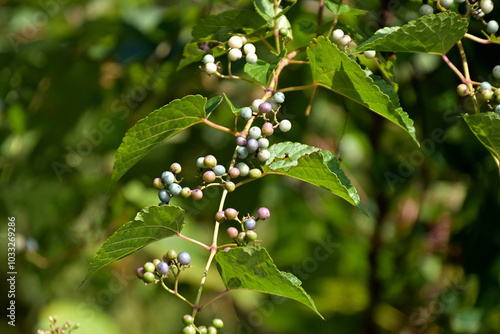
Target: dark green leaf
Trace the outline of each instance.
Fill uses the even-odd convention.
[[[268,63],[262,60],[258,60],[257,63],[253,64],[246,63],[244,67],[244,71],[260,84],[267,86],[273,75],[274,71],[277,67],[282,58],[286,55],[286,50],[283,50],[272,63]]]
[[[310,296],[304,290],[301,286],[300,282],[293,274],[281,272],[277,269],[272,259],[266,250],[261,247],[239,247],[224,251],[218,252],[215,258],[218,270],[223,282],[228,289],[247,289],[276,295],[292,299],[300,302],[312,309],[322,318]]]
[[[151,243],[169,237],[174,236],[181,232],[184,225],[184,210],[178,207],[165,205],[166,206],[152,206],[142,209],[133,220],[121,226],[100,248],[92,260],[85,278],[82,284],[92,275],[101,268],[111,263],[130,255]]]
[[[317,24],[315,22],[307,20],[301,20],[297,22],[299,29],[299,30],[305,34],[311,34],[316,33],[316,32],[318,28]]]
[[[331,153],[318,148],[299,143],[283,142],[269,147],[270,157],[264,166],[262,166],[263,171],[268,174],[276,174],[289,176],[312,184],[326,189],[352,204],[357,206],[362,210],[359,197],[356,190],[352,185],[341,168],[338,159]]]
[[[146,117],[137,122],[132,128],[128,130],[116,154],[112,177],[113,182],[117,180],[136,163],[149,152],[157,146],[172,136],[193,125],[201,122],[206,116],[205,112],[206,98],[199,95],[190,95],[181,99],[175,100],[157,110],[154,111]]]
[[[396,27],[386,28],[379,30],[369,39],[360,45],[356,50],[357,52],[369,50],[396,52],[419,52],[426,53],[445,54],[461,39],[462,39],[467,31],[468,23],[467,19],[455,13],[441,13],[434,15],[429,15],[421,17],[401,27]]]
[[[205,108],[206,118],[208,118],[213,111],[219,106],[223,99],[223,97],[219,96],[214,96],[207,101]]]
[[[330,0],[326,0],[324,4],[325,4],[325,7],[329,9],[334,15],[364,15],[368,12],[367,11],[354,8],[353,8],[348,5],[339,3],[336,1]]]
[[[413,125],[413,121],[408,116],[399,106],[394,104],[390,97],[383,92],[380,88],[355,61],[351,59],[335,45],[325,38],[321,36],[313,44],[308,47],[307,51],[314,80],[317,84],[336,92],[356,102],[377,113],[398,125],[409,133],[418,145]]]
[[[226,102],[229,106],[232,112],[234,113],[238,113],[240,109],[235,107],[228,97],[227,97],[225,93],[223,93],[224,98]]]
[[[469,127],[474,134],[488,150],[493,156],[497,165],[500,169],[500,115],[493,112],[489,112],[487,113],[482,113],[470,115],[466,114],[463,117]]]

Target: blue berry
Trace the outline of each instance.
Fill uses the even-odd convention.
[[[480,86],[481,90],[491,90],[492,88],[491,84],[489,82],[485,81],[481,83]]]
[[[254,138],[256,139],[260,137],[262,132],[260,128],[256,126],[254,126],[249,129],[248,136],[250,138]]]
[[[205,157],[199,157],[196,162],[196,166],[199,168],[204,168],[204,161]]]
[[[247,142],[246,138],[242,136],[238,136],[236,140],[236,144],[239,146],[245,146]]]
[[[168,203],[161,201],[163,202],[161,202],[157,205],[160,206],[168,205]]]
[[[170,196],[167,190],[165,189],[163,189],[158,192],[158,196],[160,200],[161,201],[167,203],[170,201]]]
[[[249,166],[245,163],[241,162],[236,165],[236,167],[240,172],[240,176],[244,177],[248,175],[250,170]]]
[[[487,25],[486,30],[487,33],[490,34],[494,34],[499,30],[499,26],[498,22],[494,20],[490,20]]]
[[[268,102],[264,102],[259,105],[259,112],[262,113],[269,113],[272,109],[272,105]]]
[[[216,176],[221,176],[226,173],[226,170],[224,166],[220,165],[216,165],[213,169],[214,172]]]
[[[189,265],[191,261],[191,257],[189,253],[185,252],[182,252],[178,254],[177,259],[178,263],[182,265]]]
[[[259,146],[257,139],[253,138],[249,139],[246,146],[249,152],[256,152]]]
[[[168,192],[174,196],[177,196],[181,194],[182,188],[179,184],[175,183],[174,183],[168,186]]]
[[[249,107],[243,107],[240,111],[240,117],[245,120],[247,120],[251,119],[252,115],[252,109]]]
[[[156,270],[162,275],[166,275],[169,271],[169,267],[167,263],[165,262],[161,262],[156,265]]]
[[[167,186],[171,185],[175,180],[175,176],[172,172],[168,171],[166,171],[162,173],[162,177],[161,177],[164,184]]]
[[[237,150],[237,154],[238,158],[243,159],[247,158],[248,156],[248,149],[245,147],[239,147]]]
[[[258,141],[259,148],[261,148],[265,149],[269,147],[269,140],[266,138],[260,138]]]
[[[275,93],[273,97],[274,101],[277,101],[275,102],[282,104],[280,103],[284,103],[285,99],[285,97],[284,93],[280,92],[276,92],[278,93]]]
[[[244,222],[244,226],[246,230],[247,229],[250,230],[255,229],[256,225],[256,221],[254,219],[250,218],[248,219]]]

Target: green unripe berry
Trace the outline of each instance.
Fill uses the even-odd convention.
[[[485,100],[489,101],[493,96],[493,91],[490,89],[483,89],[481,92],[482,95]]]
[[[282,29],[279,29],[279,35],[282,37],[287,37],[288,33],[288,29],[284,28],[280,28]]]
[[[145,272],[143,276],[143,281],[146,283],[153,283],[155,280],[155,275],[151,272]]]
[[[207,326],[200,326],[199,325],[198,330],[200,333],[201,334],[207,334],[208,332],[207,328],[205,327]]]
[[[212,155],[208,155],[204,157],[204,159],[203,163],[205,168],[210,168],[210,169],[216,166],[217,164],[217,159]]]
[[[468,86],[465,84],[459,84],[457,87],[457,94],[462,97],[469,95],[469,91],[470,93]]]
[[[153,181],[153,186],[157,189],[162,190],[160,189],[164,189],[164,185],[162,180],[160,179],[162,178],[155,178]]]
[[[187,315],[184,315],[182,320],[185,325],[192,325],[194,322],[194,318],[189,314],[185,314]]]
[[[233,192],[235,189],[235,184],[231,181],[227,181],[226,183],[225,181],[224,188],[229,192]]]
[[[158,259],[154,259],[152,262],[154,265],[156,270],[156,267],[158,264],[159,263],[162,261]]]
[[[192,325],[187,325],[189,326],[184,327],[182,331],[182,334],[196,334],[196,330],[195,329]]]
[[[246,230],[246,236],[247,240],[251,241],[255,241],[257,238],[257,234],[256,232],[252,230],[248,230],[247,232]]]
[[[190,197],[191,195],[191,189],[188,187],[183,187],[181,191],[180,196],[185,199]]]
[[[223,328],[224,324],[222,320],[218,318],[214,318],[212,322],[212,326],[216,328],[216,329],[220,329]]]
[[[261,170],[260,170],[256,168],[252,168],[254,169],[250,169],[249,173],[249,177],[253,179],[257,179],[261,177],[262,175],[262,174]]]
[[[238,211],[233,208],[227,208],[224,212],[225,216],[227,220],[233,220],[237,218],[238,212]]]
[[[167,252],[163,258],[165,262],[176,259],[178,254],[177,253],[175,250],[172,249],[168,251]]]
[[[245,243],[246,233],[244,232],[240,232],[236,238],[237,243],[239,244],[243,244]]]
[[[181,173],[182,169],[181,165],[178,163],[173,163],[170,167],[170,171],[175,174],[177,174]]]
[[[155,271],[155,267],[156,267],[152,262],[149,262],[145,263],[143,267],[145,272],[151,272],[151,273]]]

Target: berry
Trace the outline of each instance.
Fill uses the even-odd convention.
[[[215,220],[220,223],[224,222],[226,219],[224,212],[225,211],[218,211],[215,215]]]
[[[200,333],[201,334],[207,334],[208,332],[206,326],[202,326],[198,327],[198,329]]]
[[[256,139],[260,137],[262,132],[260,128],[256,126],[254,126],[249,129],[248,136],[250,138],[254,138]]]
[[[481,92],[482,95],[484,99],[488,101],[492,98],[494,93],[493,92],[491,89],[483,89]]]
[[[157,189],[162,190],[160,189],[164,189],[164,185],[162,180],[160,179],[162,178],[155,178],[153,181],[153,186]]]
[[[254,53],[251,53],[247,54],[245,58],[246,62],[250,64],[254,64],[257,63],[258,59],[258,56]]]
[[[153,283],[155,280],[155,275],[151,272],[145,272],[143,277],[143,281],[146,283]]]
[[[487,33],[490,34],[494,34],[499,30],[499,26],[498,22],[494,20],[490,20],[487,25],[486,30]]]
[[[344,33],[341,29],[337,29],[332,32],[332,40],[337,43],[339,42],[344,35]]]
[[[184,315],[182,320],[185,325],[192,325],[194,323],[194,319],[191,315],[187,314],[185,315]]]
[[[246,163],[241,162],[237,164],[236,167],[240,172],[240,176],[244,177],[248,175],[250,169]]]
[[[493,68],[492,73],[493,77],[496,79],[500,79],[500,65],[497,65]]]
[[[189,265],[191,261],[191,257],[189,253],[185,252],[182,252],[178,254],[177,259],[178,263],[182,265]]]
[[[229,174],[231,178],[236,178],[240,176],[240,170],[238,168],[234,167],[233,167],[229,169]]]
[[[248,43],[243,46],[243,50],[247,55],[249,54],[253,54],[257,51],[256,50],[255,46],[251,43]]]
[[[257,99],[252,102],[251,108],[253,111],[254,112],[259,112],[259,108],[260,104],[264,102],[260,99]]]
[[[246,159],[248,156],[248,149],[245,147],[238,147],[237,152],[237,154],[238,158],[242,159]]]
[[[266,138],[261,138],[258,140],[259,148],[263,148],[264,149],[269,147],[269,140]]]
[[[187,325],[189,326],[184,327],[182,331],[182,334],[196,334],[196,329],[191,325]]]
[[[463,3],[467,0],[455,0],[456,3]]]
[[[279,35],[282,37],[287,37],[288,33],[288,29],[284,28],[280,28],[282,29],[279,29]]]
[[[256,152],[258,148],[258,143],[257,139],[253,138],[252,138],[250,139],[249,139],[246,146],[249,152]]]
[[[163,257],[163,259],[166,263],[167,262],[171,260],[175,260],[173,259],[177,258],[177,252],[174,250],[172,249],[168,251],[167,252]]]
[[[233,192],[235,189],[235,184],[231,181],[227,181],[226,183],[225,181],[224,188],[229,192]]]
[[[344,46],[346,46],[352,42],[352,40],[350,36],[348,35],[344,35],[340,40],[340,44]]]
[[[246,44],[247,44],[247,38],[244,36],[240,36],[240,37],[242,40],[243,45]]]
[[[236,61],[242,58],[242,53],[240,49],[239,49],[233,48],[235,49],[231,49],[228,53],[228,58],[232,61]]]
[[[213,169],[214,172],[216,176],[221,176],[225,174],[226,172],[226,170],[224,166],[222,165],[216,165]]]
[[[239,231],[234,227],[229,227],[226,232],[229,239],[234,239],[238,237]]]
[[[462,97],[464,97],[468,95],[469,93],[469,89],[467,85],[465,84],[459,84],[457,87],[457,94]]]
[[[256,225],[256,221],[252,218],[248,218],[250,219],[245,220],[244,225],[245,229],[250,230],[255,229]]]
[[[270,217],[270,213],[269,209],[265,207],[260,207],[258,211],[258,217],[260,220],[264,220]]]
[[[161,201],[163,202],[161,202],[157,205],[160,206],[168,205],[168,203]]]
[[[261,170],[260,170],[256,168],[252,168],[254,169],[250,169],[249,174],[250,178],[257,179],[261,177],[262,175],[262,174]]]
[[[170,167],[170,170],[173,174],[177,174],[181,173],[182,169],[181,165],[178,163],[172,163]]]
[[[204,168],[204,161],[205,157],[199,157],[196,162],[196,166],[199,168]]]
[[[278,102],[275,101],[274,98],[272,98],[266,101],[269,102],[271,104],[272,108],[272,110],[278,110],[279,105]]]
[[[222,320],[217,318],[214,318],[212,322],[212,326],[216,328],[216,329],[220,329],[223,328],[224,324]]]
[[[257,233],[255,231],[251,230],[247,231],[246,232],[246,239],[249,241],[255,241],[257,238]]]
[[[274,128],[272,124],[273,123],[267,122],[262,125],[262,133],[266,136],[271,136],[274,132]]]
[[[488,14],[489,13],[493,10],[494,6],[493,2],[490,0],[481,0],[480,5],[481,9],[484,14]]]
[[[430,15],[433,14],[433,9],[430,5],[426,4],[425,4],[420,7],[419,11],[422,16]]]
[[[163,171],[161,178],[165,185],[167,186],[173,183],[174,183],[175,179],[175,175],[171,172],[169,171],[165,171],[164,173]]]
[[[174,183],[168,186],[168,192],[174,196],[179,196],[181,194],[182,188],[179,184],[175,183]]]
[[[191,195],[191,189],[188,187],[183,187],[181,191],[180,196],[185,199],[190,197]]]
[[[236,36],[232,36],[228,41],[228,46],[231,48],[239,49],[243,46],[243,42],[242,37],[234,35]]]
[[[240,116],[242,119],[247,120],[251,119],[252,115],[252,109],[248,107],[243,107],[240,111]]]
[[[210,183],[214,182],[216,178],[216,174],[212,171],[207,171],[203,174],[203,178],[204,182],[209,183]]]
[[[167,263],[165,262],[161,262],[156,265],[156,270],[162,275],[166,275],[169,271],[169,267]]]
[[[210,63],[214,63],[215,59],[213,55],[209,54],[206,54],[203,58],[203,63],[207,64]]]
[[[237,218],[238,212],[233,208],[227,208],[224,212],[225,216],[227,220],[232,220]]]
[[[154,264],[155,268],[157,268],[155,267],[159,264],[158,263],[162,262],[158,259],[155,259],[151,262]]]
[[[155,270],[155,266],[152,262],[149,262],[145,263],[143,267],[145,272],[154,272]]]
[[[270,157],[270,152],[268,150],[264,149],[260,151],[257,156],[258,160],[262,163],[265,163]]]
[[[203,198],[203,194],[202,190],[198,189],[194,189],[193,191],[192,189],[191,198],[192,196],[193,200],[198,201],[202,199]]]
[[[236,238],[236,242],[239,244],[243,244],[245,241],[246,234],[245,232],[240,232],[237,236]]]
[[[136,271],[136,274],[139,279],[143,279],[144,272],[144,268],[143,267],[139,267]]]
[[[209,75],[211,75],[217,72],[217,65],[214,63],[206,63],[204,67],[204,71]]]
[[[495,108],[495,112],[498,114],[500,114],[500,105],[497,105]]]
[[[204,159],[204,167],[207,168],[212,168],[216,166],[217,164],[217,159],[212,155],[206,155]]]
[[[376,55],[376,51],[372,50],[368,50],[363,52],[364,56],[368,59],[371,59],[375,57]]]
[[[264,102],[259,105],[259,112],[264,113],[264,114],[269,113],[272,109],[272,105],[268,102]]]
[[[163,189],[158,192],[158,196],[160,200],[161,201],[167,203],[170,201],[170,196],[167,190],[165,189]]]
[[[275,102],[282,104],[280,103],[284,103],[285,99],[285,97],[284,93],[280,92],[276,92],[278,93],[275,93],[273,97],[274,101],[277,101]]]
[[[292,126],[290,121],[288,120],[282,120],[279,124],[279,128],[282,132],[286,132],[290,131],[290,130]]]
[[[246,138],[245,138],[241,136],[240,136],[236,138],[236,144],[239,146],[245,146],[247,142]]]
[[[485,81],[480,84],[480,89],[483,90],[491,90],[492,88],[491,84],[488,82]]]
[[[440,0],[440,4],[445,8],[450,8],[454,1],[452,0]]]

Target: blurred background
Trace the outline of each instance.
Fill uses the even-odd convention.
[[[191,40],[191,29],[198,19],[230,9],[252,8],[251,1],[123,0],[65,1],[61,0],[0,1],[0,204],[2,263],[6,264],[7,217],[15,217],[17,238],[16,327],[9,326],[4,315],[0,323],[1,333],[32,333],[49,327],[48,315],[57,315],[60,325],[66,321],[81,323],[76,333],[178,333],[182,327],[181,316],[189,311],[187,306],[155,285],[146,286],[134,276],[136,268],[171,249],[191,251],[194,269],[185,272],[180,288],[188,298],[194,298],[208,253],[185,241],[171,238],[156,243],[99,271],[78,290],[93,256],[107,237],[144,207],[159,202],[151,181],[175,162],[181,162],[186,185],[194,185],[195,158],[212,153],[222,161],[230,161],[234,138],[200,124],[182,133],[151,152],[115,185],[110,182],[114,155],[126,131],[141,118],[174,99],[193,93],[211,97],[224,93],[240,108],[262,95],[249,84],[225,81],[203,74],[196,63],[176,71],[185,44]],[[437,55],[399,54],[395,66],[402,106],[415,122],[418,139],[427,143],[419,150],[408,135],[380,117],[320,88],[308,117],[304,116],[312,91],[287,92],[284,110],[293,125],[292,131],[273,135],[271,142],[299,141],[341,153],[342,167],[357,189],[370,217],[323,190],[285,177],[269,176],[239,189],[228,198],[228,205],[252,214],[263,204],[271,209],[271,218],[259,226],[259,236],[280,270],[293,271],[313,298],[325,321],[297,302],[246,291],[234,291],[199,314],[201,325],[218,316],[226,322],[222,333],[496,333],[500,331],[500,222],[499,173],[489,153],[476,139],[458,115],[467,111],[466,103],[456,95],[457,78]],[[365,39],[383,25],[400,25],[418,17],[419,1],[397,1],[353,0],[344,2],[369,11],[370,15],[340,18],[340,24]],[[199,206],[190,201],[173,200],[190,212],[185,234],[209,243],[219,195],[216,191]],[[498,63],[499,46],[482,46],[464,41],[473,79],[483,82]],[[316,22],[318,1],[300,1],[287,15],[294,29],[294,47],[305,46],[312,36],[304,32],[307,22]],[[307,66],[293,65],[284,70],[279,87],[308,84],[311,80]],[[215,295],[224,288],[215,270],[209,274],[204,299]],[[231,126],[232,114],[223,102],[213,115],[213,120]],[[7,307],[7,286],[2,283],[1,304]],[[456,47],[449,52],[450,60],[460,65]],[[472,23],[470,32],[480,36],[480,26]],[[2,265],[0,280],[6,282],[6,265]],[[266,47],[257,43],[257,55]],[[490,18],[500,13],[497,7]]]

